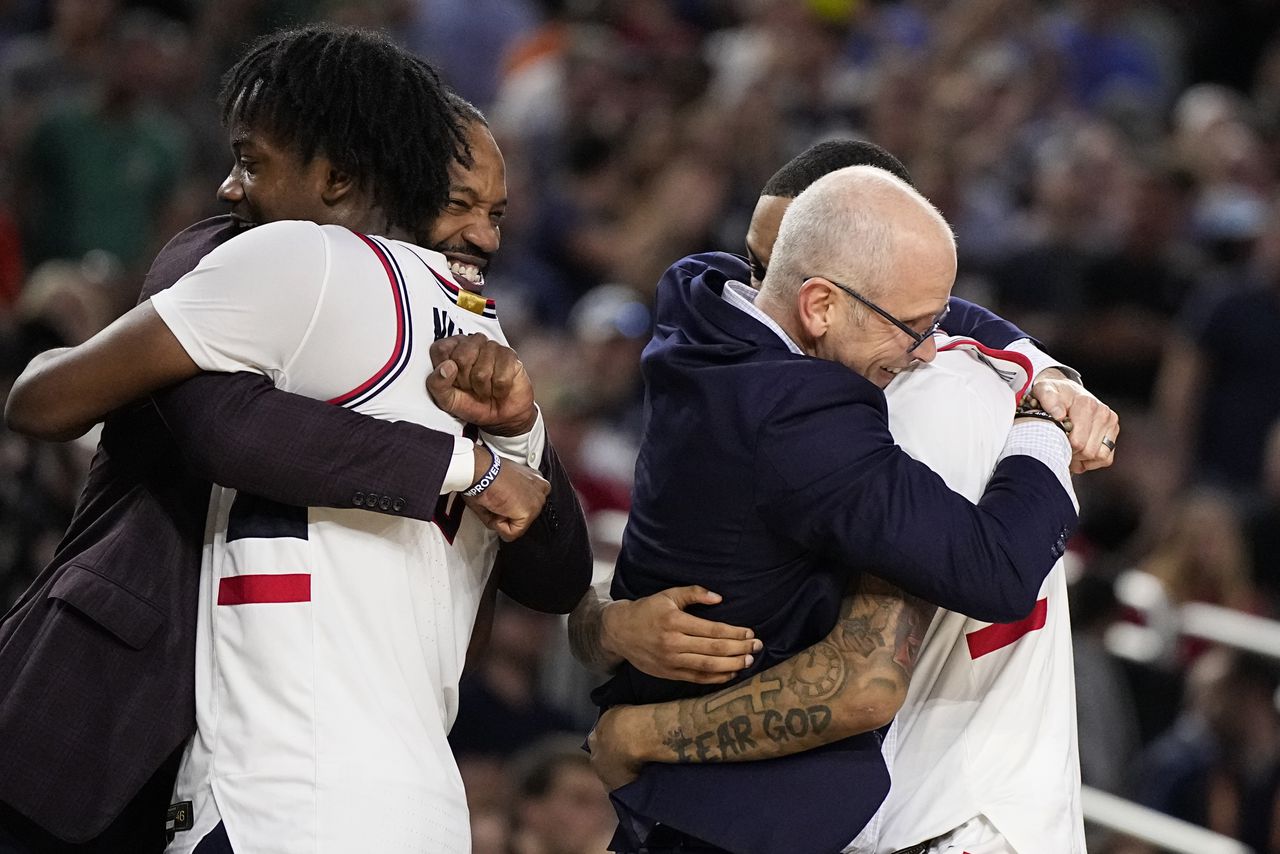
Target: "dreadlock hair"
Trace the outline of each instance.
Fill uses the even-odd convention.
[[[487,127],[489,122],[479,108],[452,90],[446,90],[446,99],[460,119],[464,127],[475,122]]]
[[[885,170],[909,185],[914,187],[908,170],[897,158],[881,147],[869,142],[857,140],[834,140],[815,144],[791,160],[775,173],[764,186],[759,195],[793,199],[820,178],[839,169],[852,166],[871,166]]]
[[[438,214],[448,201],[448,165],[453,158],[470,165],[464,122],[431,64],[407,52],[380,33],[348,27],[315,25],[278,31],[258,39],[224,76],[218,99],[224,125],[240,122],[268,133],[273,141],[291,148],[307,163],[320,152],[355,180],[387,214],[389,226],[415,229]]]

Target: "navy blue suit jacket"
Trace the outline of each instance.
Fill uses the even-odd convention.
[[[710,253],[678,261],[658,285],[655,335],[645,351],[646,421],[637,465],[632,510],[613,584],[614,598],[637,598],[677,585],[698,583],[723,594],[723,603],[699,611],[704,617],[753,628],[766,647],[739,680],[792,656],[825,636],[836,623],[840,601],[855,571],[869,571],[928,601],[988,621],[1012,621],[1029,613],[1077,518],[1072,503],[1054,473],[1031,457],[1013,456],[999,463],[978,506],[950,490],[939,476],[897,447],[889,432],[885,397],[878,387],[840,364],[793,354],[772,330],[721,298],[726,280],[746,280],[742,259]],[[650,766],[637,782],[616,792],[626,830],[641,836],[653,819],[734,851],[831,851],[852,839],[884,798],[888,781],[873,733],[817,751],[776,760],[727,766]],[[708,692],[706,686],[656,679],[626,665],[596,695],[601,704],[648,703]],[[998,347],[1019,332],[981,309],[961,307],[957,332],[981,334]]]

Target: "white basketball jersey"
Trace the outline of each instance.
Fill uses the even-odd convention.
[[[1035,609],[1027,619],[1011,624],[991,624],[939,609],[927,631],[909,691],[883,747],[893,780],[888,798],[852,851],[892,852],[952,831],[977,816],[985,816],[1019,854],[1084,854],[1071,640],[1063,566],[1060,561],[1044,582]],[[1016,397],[993,371],[1014,367],[969,345],[940,339],[939,347],[956,347],[895,380],[887,390],[890,431],[909,454],[937,471],[954,490],[977,502],[992,472],[1010,426]]]
[[[446,738],[457,711],[457,687],[479,602],[498,543],[456,496],[429,522],[355,509],[291,508],[215,486],[206,533],[197,648],[197,732],[184,757],[174,801],[193,801],[194,827],[175,837],[170,850],[189,851],[220,820],[235,850],[248,852],[467,852],[470,846],[465,793]],[[260,372],[282,389],[385,419],[406,420],[458,435],[464,426],[435,407],[425,389],[433,338],[476,331],[505,343],[491,302],[458,290],[442,256],[408,244],[301,221],[260,226],[218,248],[177,285],[153,298],[156,309],[202,370]],[[364,500],[390,504],[398,497],[371,495]]]

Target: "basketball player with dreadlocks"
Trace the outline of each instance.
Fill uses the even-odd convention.
[[[264,38],[229,73],[221,96],[237,162],[220,191],[239,221],[209,220],[171,241],[149,274],[144,299],[169,286],[219,243],[184,285],[168,303],[164,319],[182,330],[181,345],[150,301],[142,304],[90,345],[34,362],[10,399],[9,418],[45,436],[70,435],[149,388],[189,376],[200,367],[259,372],[198,376],[111,416],[75,521],[54,562],[0,625],[0,743],[9,773],[0,777],[0,851],[156,851],[173,773],[155,773],[192,730],[196,604],[200,602],[201,687],[235,685],[237,692],[200,698],[201,733],[184,767],[184,780],[195,781],[199,746],[220,745],[219,768],[246,758],[274,784],[290,773],[360,787],[359,768],[379,767],[408,796],[380,806],[395,819],[375,823],[402,850],[466,850],[465,807],[442,733],[451,721],[454,679],[495,545],[477,513],[508,537],[530,532],[497,552],[503,588],[535,607],[566,611],[580,594],[591,569],[580,509],[545,437],[522,368],[502,347],[498,375],[512,390],[486,410],[467,405],[481,377],[460,369],[451,412],[472,416],[486,444],[459,439],[461,424],[429,406],[424,389],[431,332],[474,331],[500,338],[491,302],[477,296],[479,265],[469,264],[460,289],[444,258],[406,242],[496,249],[496,230],[487,238],[448,200],[478,175],[501,176],[501,158],[486,129],[444,92],[430,67],[381,38],[350,30],[311,28]],[[304,807],[272,813],[289,828],[289,850],[351,850],[350,823],[336,832]],[[370,724],[399,747],[324,743],[371,706],[393,719]],[[176,847],[197,845],[217,804],[207,797],[198,807],[170,811]],[[335,665],[311,686],[315,716],[301,721],[295,675],[302,658]],[[262,742],[305,734],[305,741],[332,748],[303,773],[289,751],[272,754]],[[285,365],[262,357],[304,318],[315,327]],[[185,457],[206,477],[242,490],[216,488],[203,581],[198,570],[210,483],[184,468]],[[335,648],[292,648],[284,663],[275,652],[281,630],[306,644],[309,619]],[[285,844],[247,819],[232,834],[250,851]],[[357,661],[350,634],[363,630],[385,646]],[[493,181],[463,201],[491,219]],[[539,466],[551,482],[551,508],[536,516],[547,485],[514,457]],[[468,514],[459,498],[437,512],[436,496],[472,486]],[[295,775],[287,799],[262,790],[257,804],[297,804]],[[376,684],[342,691],[341,677],[356,673]],[[416,809],[415,796],[443,816],[435,825]],[[328,405],[271,389],[283,387],[342,405]],[[320,247],[328,266],[318,270],[308,250]],[[440,761],[425,771],[406,754]],[[355,411],[413,421],[379,422]],[[214,554],[229,576],[212,576]],[[200,850],[229,842],[215,833]],[[414,643],[390,643],[397,630]]]

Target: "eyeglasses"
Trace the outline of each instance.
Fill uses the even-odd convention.
[[[914,342],[905,352],[912,353],[935,334],[949,313],[949,304],[936,316],[928,329],[923,333],[919,333],[871,301],[862,296],[852,289],[828,277],[821,276],[827,281],[882,317],[907,335]]]

